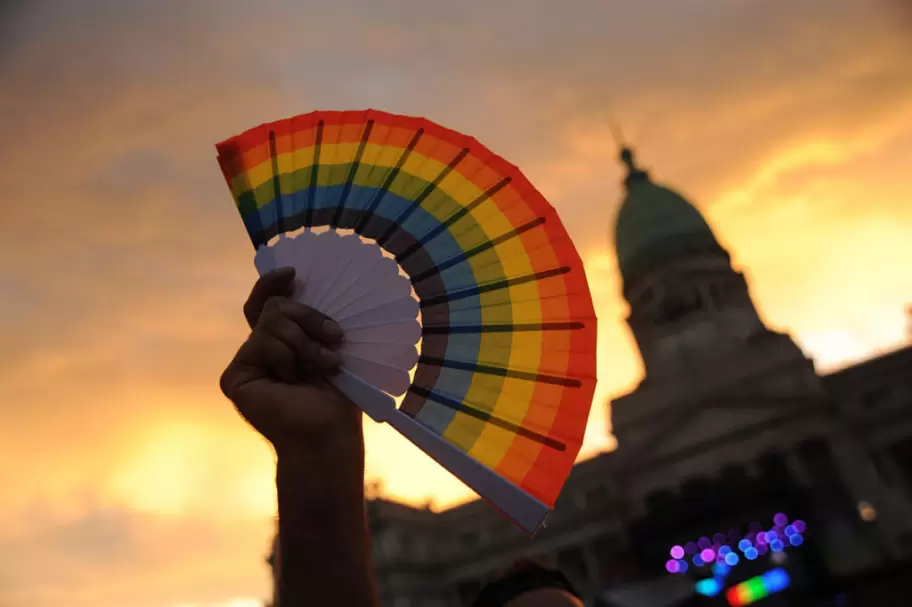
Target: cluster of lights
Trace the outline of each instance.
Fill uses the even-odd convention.
[[[688,560],[697,568],[710,565],[731,567],[737,565],[742,558],[752,561],[769,552],[779,553],[789,546],[800,546],[804,540],[803,535],[807,525],[799,519],[789,523],[788,517],[780,512],[773,517],[774,526],[765,532],[760,524],[755,522],[750,525],[748,534],[740,539],[738,531],[733,529],[726,535],[715,533],[712,538],[702,537],[696,542],[689,542],[684,545],[673,546],[670,551],[671,558],[666,563],[666,570],[673,574],[685,574],[689,568]],[[737,550],[728,544],[736,545]]]
[[[785,569],[777,568],[755,577],[751,578],[728,589],[725,595],[731,607],[741,607],[753,603],[770,595],[787,589],[790,584],[790,579]],[[715,597],[723,591],[724,585],[724,578],[717,577],[709,578],[698,581],[695,586],[696,592],[707,597]]]

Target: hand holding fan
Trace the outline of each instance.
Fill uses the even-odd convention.
[[[596,321],[582,262],[554,210],[516,168],[471,139],[425,120],[370,110],[358,112],[316,112],[256,127],[217,145],[219,162],[256,251],[255,264],[261,274],[278,267],[295,266],[299,283],[293,297],[335,319],[345,331],[342,371],[333,383],[375,421],[388,423],[529,532],[537,530],[555,502],[579,452],[595,387]]]

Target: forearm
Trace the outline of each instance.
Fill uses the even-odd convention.
[[[359,429],[357,439],[336,441],[313,450],[299,450],[279,454],[277,466],[280,542],[279,607],[302,607],[312,605],[342,605],[354,607],[372,607],[377,604],[371,570],[369,537],[367,531],[364,506],[364,451]]]

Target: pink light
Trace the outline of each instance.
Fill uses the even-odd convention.
[[[679,572],[680,569],[680,565],[677,560],[668,560],[666,563],[666,570],[670,573],[674,574]]]
[[[670,555],[675,559],[680,559],[684,557],[684,548],[678,545],[674,545],[670,551]]]
[[[700,555],[703,561],[708,563],[713,561],[715,557],[715,552],[711,548],[707,548],[702,551]]]
[[[756,542],[759,543],[766,543],[767,541],[766,533],[761,531],[757,534],[756,538]]]

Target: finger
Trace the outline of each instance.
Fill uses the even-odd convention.
[[[274,298],[268,302],[267,306],[274,306],[277,313],[295,322],[309,336],[324,346],[331,346],[338,345],[342,341],[344,336],[341,327],[334,321],[324,314],[308,306],[286,298]]]
[[[244,344],[243,361],[252,366],[257,366],[274,379],[289,384],[299,383],[303,375],[298,368],[297,356],[292,348],[283,341],[262,328],[260,323]]]
[[[257,330],[266,332],[283,343],[294,352],[299,373],[312,374],[316,369],[323,373],[338,371],[341,361],[339,355],[323,346],[306,332],[301,325],[283,314],[276,312],[262,318]]]
[[[284,267],[269,272],[260,277],[254,285],[248,298],[243,307],[245,317],[251,330],[256,324],[268,300],[273,297],[290,297],[293,290],[293,282],[295,275],[295,269],[291,267]]]

